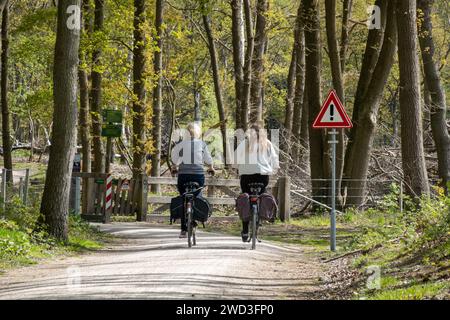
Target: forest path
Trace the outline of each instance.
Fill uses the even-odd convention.
[[[186,239],[178,239],[179,228],[164,226],[157,226],[144,223],[116,223],[105,225],[99,225],[102,230],[121,238],[119,243],[93,253],[76,257],[63,258],[38,265],[12,270],[0,277],[0,299],[317,299],[323,298],[321,284],[318,280],[327,269],[315,255],[298,246],[278,245],[268,242],[259,243],[256,250],[250,250],[250,244],[242,242],[240,238],[216,233],[198,232],[197,246],[189,250]]]

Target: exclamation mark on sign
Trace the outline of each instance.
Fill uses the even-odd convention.
[[[334,121],[334,104],[331,104],[330,107],[330,121]]]

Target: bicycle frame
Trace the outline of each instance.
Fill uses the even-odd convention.
[[[251,193],[249,196],[250,205],[251,209],[252,217],[252,231],[251,236],[249,240],[249,243],[251,240],[252,244],[252,249],[253,251],[256,247],[256,240],[261,241],[256,237],[258,237],[259,219],[259,195],[262,189],[262,188],[259,184],[255,184],[255,187],[251,187],[250,189]]]
[[[205,186],[194,189],[190,187],[189,187],[185,190],[188,190],[181,196],[185,197],[185,221],[187,222],[188,232],[188,247],[190,248],[194,245],[195,247],[196,243],[196,230],[195,221],[193,218],[193,201],[195,197],[195,193],[202,190]]]

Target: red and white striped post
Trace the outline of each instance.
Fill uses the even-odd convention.
[[[105,223],[109,223],[110,221],[112,205],[112,182],[113,180],[111,174],[108,174],[106,180],[105,200],[105,216],[104,221]]]

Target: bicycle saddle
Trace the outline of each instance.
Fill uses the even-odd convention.
[[[263,188],[264,186],[264,184],[262,183],[250,183],[247,185],[251,188]]]
[[[189,189],[194,190],[199,188],[199,184],[196,182],[188,182],[183,185],[186,189]]]

